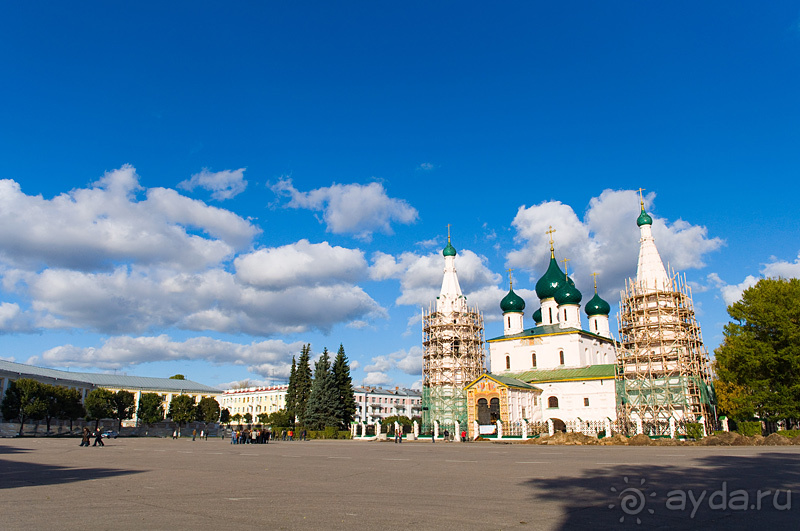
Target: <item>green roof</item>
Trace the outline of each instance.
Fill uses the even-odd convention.
[[[579,333],[601,339],[601,340],[611,342],[612,340],[607,337],[601,336],[592,332],[572,327],[561,328],[560,324],[553,324],[549,325],[542,325],[527,329],[517,334],[500,336],[486,340],[489,342],[493,342],[497,341],[530,338],[541,336],[555,335],[558,334]]]
[[[525,303],[523,299],[512,290],[514,289],[510,289],[508,293],[501,301],[500,306],[503,313],[511,312],[515,312],[519,313],[523,311],[525,307]]]
[[[557,290],[566,283],[565,275],[554,258],[551,254],[551,259],[547,270],[543,276],[537,282],[535,288],[538,297],[542,300],[554,297]]]
[[[534,370],[517,373],[506,373],[503,377],[520,380],[533,384],[534,383],[590,379],[615,378],[616,364],[603,364],[577,368],[567,368]],[[496,374],[491,376],[496,378]]]
[[[447,257],[450,256],[456,256],[457,252],[455,248],[451,245],[450,241],[448,239],[448,242],[446,246],[443,250],[442,252],[443,256]]]
[[[534,390],[542,390],[521,380],[507,375],[492,374],[486,373],[465,387],[465,389],[470,387],[479,382],[482,378],[487,377],[501,384],[511,387]]]
[[[652,225],[652,219],[645,211],[643,206],[640,214],[638,218],[637,219],[637,225],[641,227],[641,226],[646,224],[648,225]]]
[[[599,315],[603,315],[608,316],[610,312],[610,305],[604,300],[595,292],[594,296],[587,304],[585,309],[585,313],[589,316]]]

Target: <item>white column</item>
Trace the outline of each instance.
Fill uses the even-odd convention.
[[[720,418],[722,429],[726,432],[730,431],[729,430],[728,418],[724,416]]]
[[[676,427],[675,420],[673,417],[669,417],[669,422],[670,438],[674,439],[676,434]]]
[[[525,419],[522,422],[522,440],[527,440],[528,438],[528,423]]]
[[[472,438],[475,439],[480,435],[479,430],[479,425],[477,420],[476,420],[474,421],[473,422],[473,433]]]
[[[553,419],[547,419],[548,429],[548,434],[551,436],[555,435],[554,434],[554,424],[552,420]]]
[[[644,432],[642,419],[641,418],[637,418],[636,420],[636,424],[637,434],[643,434]]]
[[[498,419],[496,422],[497,428],[497,438],[502,440],[503,436],[503,430],[502,421]]]
[[[454,441],[457,442],[461,442],[460,425],[458,421],[454,419]]]
[[[610,418],[606,417],[605,421],[605,425],[606,437],[611,437],[612,435],[612,423]]]
[[[439,422],[440,421],[436,420],[434,422],[434,438],[438,438],[439,436]]]
[[[413,431],[415,439],[417,439],[419,436],[419,426],[417,421],[415,419],[413,422]]]
[[[707,432],[706,428],[705,421],[704,417],[701,416],[699,419],[700,425],[701,423],[703,437],[707,437]]]

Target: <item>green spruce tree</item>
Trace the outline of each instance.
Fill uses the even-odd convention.
[[[285,402],[286,406],[285,408],[294,419],[295,412],[297,408],[296,369],[296,358],[293,356]]]
[[[296,387],[294,416],[298,419],[303,419],[306,415],[307,404],[310,397],[312,385],[312,378],[310,364],[310,344],[302,346],[301,354],[296,367],[295,380]]]
[[[320,430],[329,426],[338,428],[338,420],[336,416],[336,411],[338,399],[338,390],[334,376],[331,370],[330,358],[327,349],[325,349],[315,365],[313,384],[303,420],[303,424],[311,430]]]
[[[356,406],[354,392],[348,359],[345,354],[344,348],[341,343],[338,352],[333,364],[332,370],[338,391],[338,400],[336,404],[336,416],[339,421],[339,428],[342,430],[348,430],[355,414]]]

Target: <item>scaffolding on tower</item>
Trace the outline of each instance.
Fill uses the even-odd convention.
[[[647,286],[630,279],[622,293],[619,318],[620,350],[618,356],[617,381],[617,396],[618,416],[630,424],[639,423],[646,434],[653,436],[670,435],[670,422],[681,434],[686,434],[685,423],[704,423],[707,433],[711,433],[716,422],[709,359],[694,312],[692,295],[685,279],[670,270],[668,285],[657,287]]]
[[[423,433],[433,431],[434,421],[438,421],[441,430],[452,429],[453,421],[458,421],[462,428],[466,427],[467,413],[465,387],[485,372],[485,347],[483,317],[477,308],[466,308],[466,311],[455,311],[445,314],[435,311],[432,304],[427,311],[423,310],[423,374],[422,427]]]

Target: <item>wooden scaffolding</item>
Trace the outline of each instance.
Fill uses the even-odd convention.
[[[423,380],[422,417],[423,431],[431,430],[434,422],[438,420],[440,424],[450,424],[455,420],[463,426],[467,419],[465,387],[485,372],[485,349],[483,317],[477,308],[469,308],[464,312],[455,312],[444,314],[435,311],[432,304],[427,311],[423,310]]]
[[[671,271],[669,285],[656,288],[642,285],[630,279],[622,293],[619,322],[620,348],[618,356],[617,385],[618,416],[631,424],[640,423],[645,433],[655,436],[670,434],[670,422],[685,434],[685,423],[703,422],[709,434],[716,423],[711,386],[711,374],[708,354],[702,340],[700,325],[696,321],[691,291],[683,278]]]

